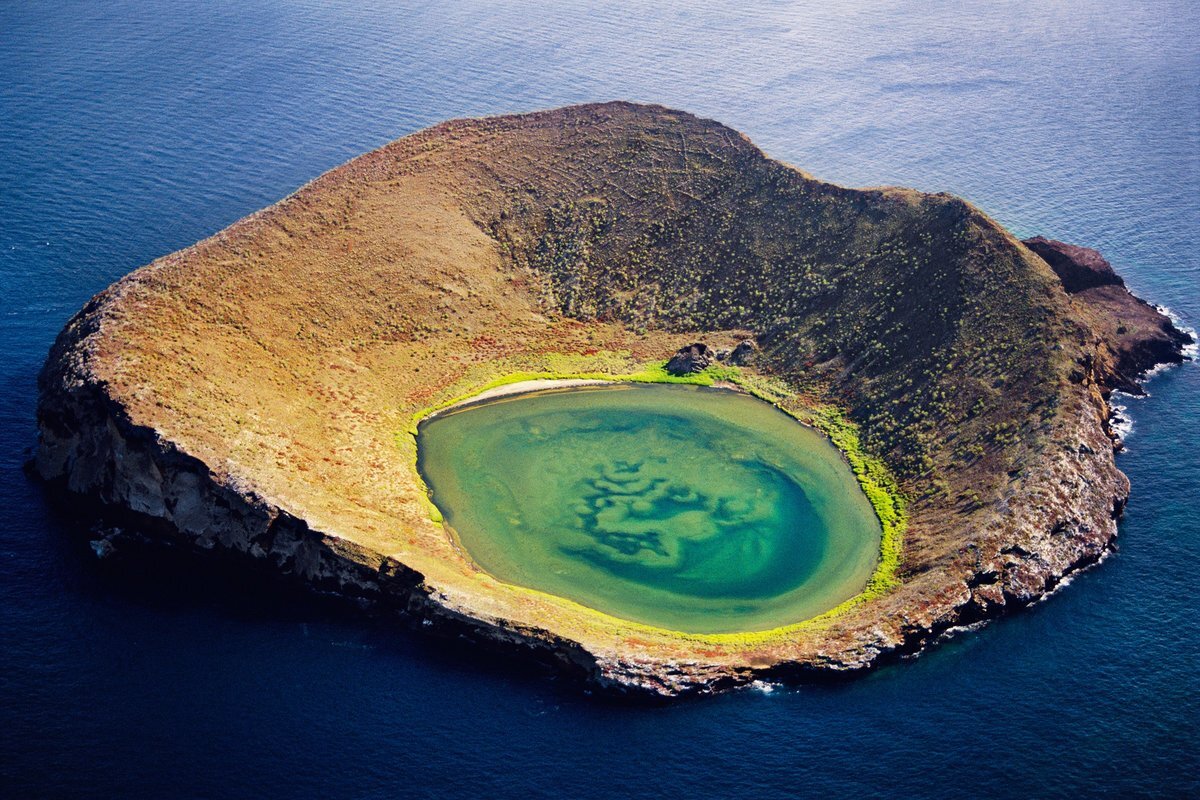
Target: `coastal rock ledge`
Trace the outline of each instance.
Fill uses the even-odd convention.
[[[516,116],[446,122],[359,157],[214,236],[135,271],[95,297],[64,327],[40,377],[36,473],[59,488],[94,500],[142,541],[234,556],[433,631],[541,655],[606,691],[659,696],[726,690],[757,680],[812,680],[848,674],[923,648],[947,630],[1030,604],[1109,551],[1130,486],[1115,464],[1108,394],[1136,390],[1140,373],[1158,362],[1179,362],[1190,337],[1128,292],[1100,254],[1042,239],[1021,242],[963,199],[896,188],[857,190],[834,186],[767,157],[735,130],[658,106],[608,103]],[[433,509],[415,467],[414,419],[507,375],[628,374],[662,362],[690,342],[679,371],[749,362],[745,374],[776,387],[784,409],[834,408],[855,425],[864,452],[888,465],[905,499],[906,526],[893,581],[815,621],[748,635],[685,635],[634,624],[499,582],[471,563]]]

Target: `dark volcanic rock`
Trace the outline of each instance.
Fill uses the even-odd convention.
[[[730,365],[737,366],[747,365],[757,355],[759,348],[755,342],[751,340],[745,340],[737,345],[729,355],[727,360]]]
[[[1192,336],[1179,328],[1160,310],[1129,292],[1123,281],[1098,251],[1038,236],[1022,242],[1051,266],[1076,305],[1081,317],[1090,327],[1099,345],[1096,374],[1105,389],[1138,394],[1144,393],[1138,382],[1142,374],[1159,364],[1177,364],[1183,360],[1183,348],[1194,341]]]
[[[1070,244],[1038,236],[1022,241],[1025,245],[1048,263],[1061,280],[1067,292],[1073,294],[1086,289],[1102,286],[1124,286],[1124,282],[1115,272],[1110,264],[1097,250]]]
[[[680,349],[667,363],[666,370],[672,374],[679,375],[684,375],[696,373],[702,371],[713,363],[716,355],[713,349],[702,343],[694,343]]]

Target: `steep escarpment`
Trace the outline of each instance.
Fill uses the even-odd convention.
[[[64,329],[42,374],[37,469],[43,476],[135,514],[199,549],[229,549],[326,588],[487,638],[556,652],[600,685],[668,694],[722,688],[759,677],[861,669],[888,655],[917,650],[945,629],[1037,599],[1072,570],[1103,557],[1129,486],[1114,464],[1104,396],[1143,369],[1150,317],[1105,329],[1102,293],[1125,289],[1107,278],[1093,286],[1036,254],[962,199],[898,189],[851,190],[827,184],[769,158],[728,127],[667,109],[614,102],[520,116],[447,122],[362,156],[209,239],[138,270],[98,296]],[[897,582],[826,618],[755,636],[685,636],[608,617],[565,600],[503,584],[472,565],[429,509],[408,430],[415,415],[512,373],[622,375],[662,361],[689,341],[741,352],[786,408],[834,407],[854,422],[864,450],[888,464],[909,504]]]

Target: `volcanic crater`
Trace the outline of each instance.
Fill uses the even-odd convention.
[[[619,102],[440,124],[359,157],[202,242],[138,269],[94,298],[60,333],[40,378],[36,472],[64,490],[97,500],[120,525],[97,552],[158,543],[230,554],[429,629],[541,655],[605,690],[663,696],[728,689],[756,680],[806,679],[851,673],[923,647],[947,629],[1028,604],[1109,551],[1130,486],[1115,464],[1108,394],[1138,390],[1139,375],[1156,363],[1181,361],[1189,336],[1131,293],[1096,252],[1041,238],[1023,243],[963,199],[896,188],[851,189],[829,184],[773,159],[724,125],[665,108]],[[884,528],[877,571],[860,594],[816,617],[749,633],[687,633],[620,618],[560,596],[504,582],[481,568],[457,544],[417,470],[417,424],[431,413],[511,381],[560,379],[682,381],[733,386],[756,395],[827,435],[841,449]]]

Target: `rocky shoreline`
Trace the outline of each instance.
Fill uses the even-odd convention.
[[[1071,318],[1056,350],[1037,351],[1047,360],[1072,347],[1070,373],[1048,402],[1031,403],[1048,420],[1027,449],[998,416],[978,438],[992,449],[963,450],[959,475],[996,475],[997,487],[978,496],[965,477],[938,493],[914,466],[908,485],[921,490],[900,588],[812,629],[761,642],[691,639],[592,619],[586,611],[520,595],[459,563],[410,486],[397,489],[373,476],[405,465],[377,442],[402,424],[394,413],[396,384],[371,399],[353,395],[355,384],[304,383],[304,392],[291,390],[292,374],[243,381],[241,387],[284,387],[254,406],[207,372],[240,369],[241,357],[268,340],[301,360],[322,353],[310,369],[316,376],[419,374],[423,383],[405,407],[421,407],[462,380],[475,353],[502,350],[494,329],[516,338],[547,329],[530,347],[570,349],[580,359],[597,358],[596,338],[607,337],[607,352],[631,352],[661,363],[682,341],[695,341],[671,359],[677,372],[690,372],[719,358],[754,359],[755,369],[789,383],[812,374],[848,407],[885,394],[858,376],[870,367],[871,350],[827,358],[792,344],[780,322],[748,340],[749,326],[634,334],[626,324],[598,320],[577,293],[562,301],[566,316],[548,320],[537,276],[562,268],[557,262],[520,271],[496,259],[494,248],[511,253],[514,239],[497,221],[416,218],[410,238],[459,224],[456,242],[478,237],[479,272],[466,281],[440,257],[435,278],[424,261],[406,281],[390,278],[351,299],[354,313],[314,309],[271,317],[271,340],[217,303],[182,342],[203,342],[203,348],[156,352],[171,309],[189,306],[175,295],[196,281],[199,307],[213,294],[187,265],[199,263],[227,281],[222,259],[277,247],[311,250],[311,243],[292,244],[306,213],[331,226],[324,197],[345,189],[363,206],[361,185],[398,161],[386,148],[325,176],[278,207],[253,216],[213,240],[139,271],[98,296],[70,321],[56,342],[39,380],[38,447],[31,469],[47,483],[101,504],[131,535],[94,544],[99,555],[141,543],[171,543],[198,553],[224,553],[365,607],[399,615],[417,629],[476,640],[557,663],[603,693],[663,697],[728,690],[757,681],[834,680],[923,649],[952,629],[993,618],[1041,599],[1070,575],[1103,559],[1111,547],[1130,487],[1115,465],[1109,398],[1113,391],[1139,392],[1139,377],[1158,363],[1180,363],[1191,337],[1130,292],[1097,252],[1039,238],[1018,244],[959,200],[817,187],[836,202],[880,203],[880,208],[933,209],[1021,266],[1009,286],[1035,281],[1028,294]],[[760,159],[711,122],[681,119],[661,110],[616,104],[501,120],[536,135],[575,113],[602,127],[627,114],[638,127],[679,125],[743,169]],[[387,305],[393,327],[352,327],[360,307],[393,285],[428,285],[431,297],[451,298],[485,321],[460,337],[446,324],[454,305],[419,297],[405,314],[425,313],[422,331],[442,325],[438,347],[462,347],[431,362],[413,321]],[[358,364],[323,338],[339,323],[360,349],[368,334],[411,355],[407,374],[388,362]],[[413,148],[459,142],[473,123],[459,122],[414,138]],[[296,419],[312,427],[305,440],[278,444],[279,426]],[[497,288],[478,306],[467,302],[483,280]],[[858,413],[864,423],[889,421],[867,402]],[[258,370],[274,370],[280,357],[266,347]],[[769,185],[811,179],[773,171]],[[197,397],[212,405],[210,423],[196,416]],[[298,279],[282,269],[277,292],[289,291]],[[582,227],[591,235],[612,224],[597,216]],[[1014,378],[997,366],[993,387],[1007,386]],[[299,445],[339,442],[314,456]],[[231,306],[259,287],[227,293]],[[424,213],[434,206],[409,203],[403,213]],[[335,220],[338,235],[354,226]],[[339,240],[333,253],[351,253]]]

